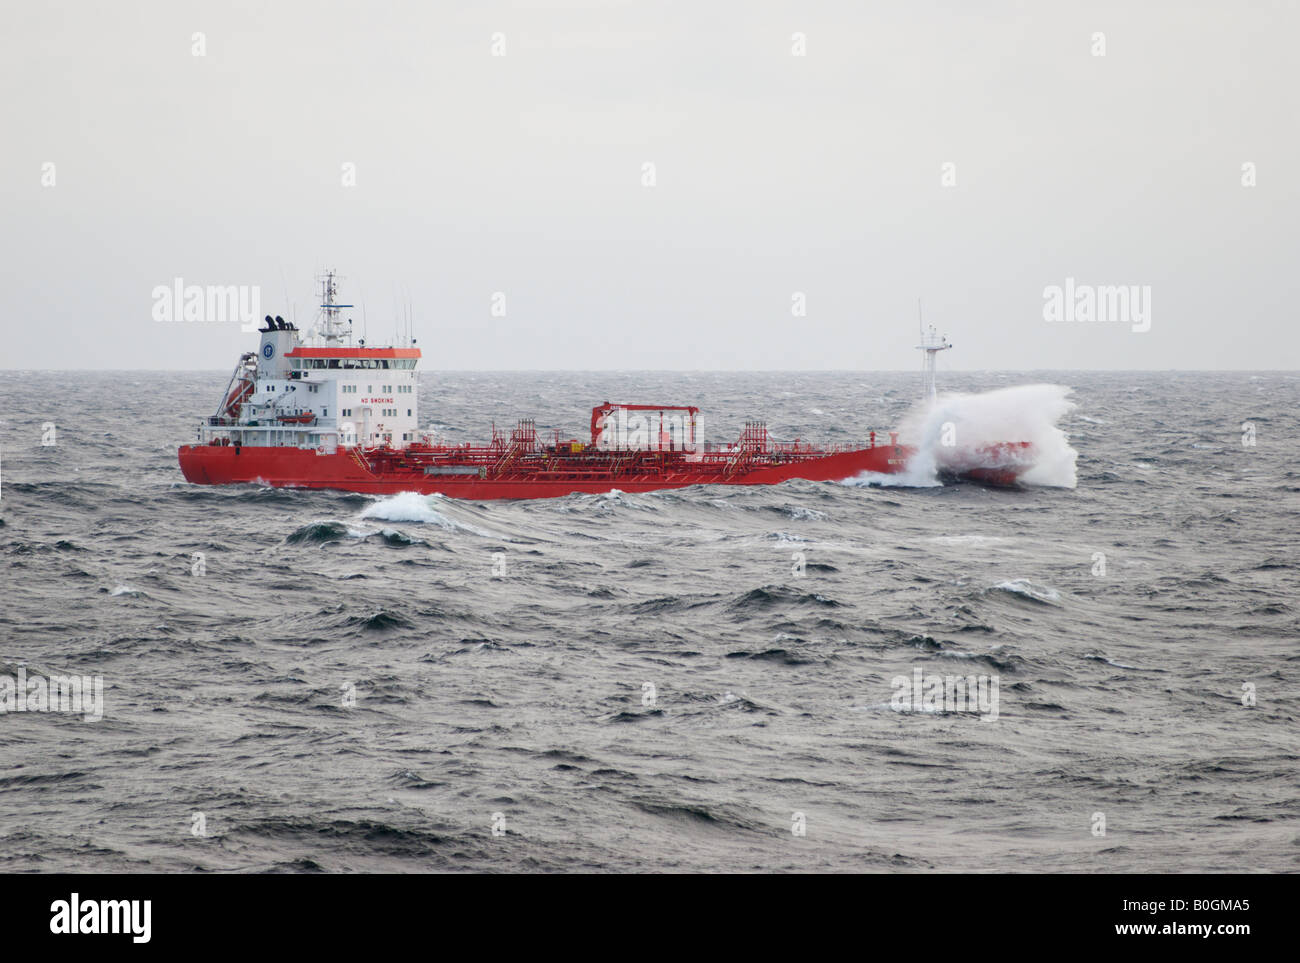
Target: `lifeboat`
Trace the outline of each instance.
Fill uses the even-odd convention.
[[[250,380],[239,380],[231,387],[221,408],[223,416],[233,420],[238,418],[243,405],[253,393],[255,388],[254,383]]]

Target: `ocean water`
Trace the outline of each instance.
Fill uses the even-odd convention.
[[[1056,384],[1012,406],[1043,430],[1062,430],[1049,484],[1008,491],[914,480],[914,487],[802,482],[506,503],[186,484],[174,454],[217,403],[228,373],[0,372],[0,679],[75,674],[102,680],[102,719],[60,710],[0,714],[0,869],[8,871],[1295,871],[1300,868],[1300,632],[1296,524],[1300,498],[1300,377],[1291,373],[947,373],[945,386],[974,396],[1024,383]],[[479,439],[530,414],[541,432],[583,437],[590,405],[609,399],[701,404],[714,441],[765,415],[777,440],[842,441],[926,418],[910,412],[916,374],[423,373],[421,418],[452,441]],[[900,704],[896,679],[973,678],[997,711]]]

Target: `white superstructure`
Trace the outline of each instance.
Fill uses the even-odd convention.
[[[418,439],[417,369],[421,355],[412,338],[407,346],[367,347],[363,340],[353,346],[350,320],[344,322],[341,312],[352,305],[337,303],[336,275],[330,271],[321,278],[322,294],[319,319],[305,340],[295,325],[267,315],[257,354],[244,354],[235,370],[220,409],[200,428],[199,441],[229,439],[229,443],[244,446],[295,446],[333,451],[340,446],[403,448]]]

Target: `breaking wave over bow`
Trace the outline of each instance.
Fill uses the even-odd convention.
[[[946,393],[911,410],[900,425],[900,441],[918,449],[904,471],[894,476],[866,473],[849,480],[848,484],[917,487],[939,486],[942,473],[959,473],[977,468],[996,468],[1006,464],[1009,458],[1021,458],[1031,466],[1018,477],[1022,484],[1069,488],[1077,485],[1077,454],[1058,422],[1076,406],[1068,397],[1072,389],[1054,384],[1031,384],[971,394]],[[1004,443],[1028,442],[1030,446],[1022,455],[997,446]]]

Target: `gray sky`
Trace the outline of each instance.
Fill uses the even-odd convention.
[[[705,369],[914,369],[917,301],[956,345],[945,368],[1294,368],[1300,356],[1295,297],[1300,225],[1300,13],[1295,2],[704,2],[125,2],[6,3],[0,11],[0,245],[5,368],[228,368],[255,343],[234,324],[153,321],[153,289],[181,276],[187,284],[260,285],[263,311],[312,321],[315,273],[333,265],[346,277],[343,293],[364,308],[371,344],[390,339],[396,302],[410,302],[426,368]],[[1150,331],[1125,323],[1047,323],[1043,290],[1073,277],[1077,284],[1150,286]],[[505,293],[506,316],[491,316],[493,292]],[[355,163],[356,186],[343,187],[342,164]],[[806,317],[792,316],[794,293],[806,296]],[[642,186],[644,163],[655,164],[656,186]],[[806,36],[806,56],[792,56],[795,32]],[[1255,164],[1256,187],[1242,186],[1245,163]],[[193,56],[194,33],[205,34],[206,56]],[[955,186],[942,184],[943,164],[954,164]],[[504,35],[505,56],[493,56],[493,34]]]

